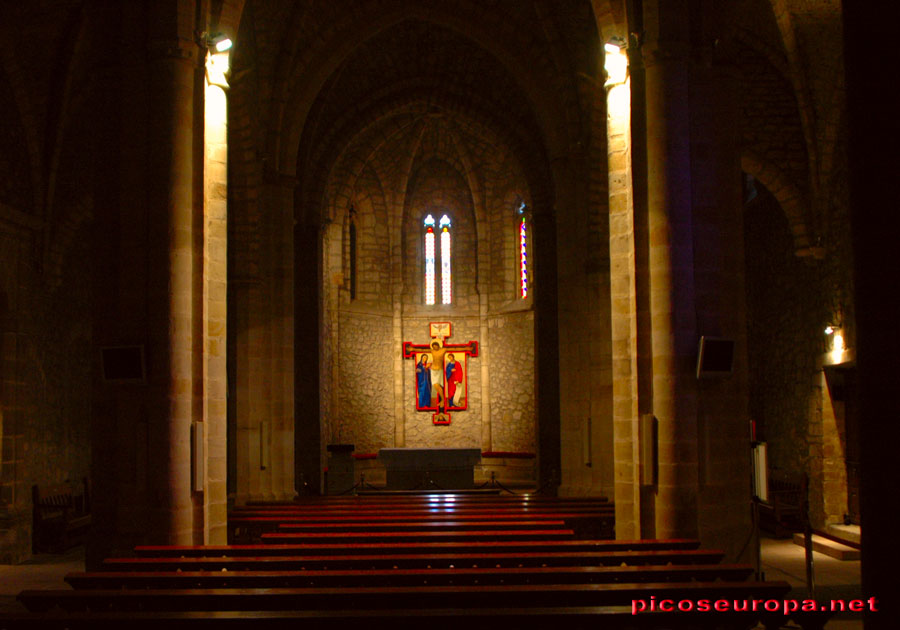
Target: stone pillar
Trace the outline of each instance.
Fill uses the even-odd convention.
[[[278,500],[290,500],[295,495],[294,468],[294,365],[295,357],[294,334],[294,245],[293,232],[294,226],[293,203],[297,179],[292,176],[283,176],[267,188],[271,211],[278,217],[274,220],[275,231],[272,237],[274,310],[272,317],[272,370],[274,402],[273,406],[272,457],[273,493]],[[305,354],[300,360],[306,360]]]
[[[865,630],[881,630],[895,627],[896,607],[891,579],[884,579],[895,574],[897,565],[896,522],[891,502],[900,481],[900,472],[895,464],[900,427],[896,420],[898,379],[897,358],[900,354],[900,307],[888,294],[897,281],[896,232],[886,228],[882,213],[896,201],[896,160],[884,157],[883,146],[896,138],[896,113],[900,107],[900,96],[889,90],[875,100],[870,95],[886,82],[885,68],[897,67],[900,57],[893,28],[900,15],[900,7],[893,3],[879,7],[876,17],[867,3],[842,2],[849,134],[848,159],[854,263],[854,292],[857,334],[856,341],[858,380],[860,471],[861,567],[862,593],[874,600],[879,610],[864,613]]]
[[[147,184],[149,217],[147,230],[148,252],[147,304],[148,404],[148,465],[147,483],[151,505],[147,527],[147,538],[159,544],[190,544],[194,542],[193,511],[191,480],[191,424],[194,417],[195,348],[194,343],[195,311],[198,299],[194,285],[194,268],[198,238],[195,233],[194,100],[197,71],[195,42],[187,40],[161,40],[151,43],[150,82],[149,135]]]
[[[327,337],[321,324],[323,306],[318,296],[323,293],[321,266],[322,262],[321,237],[319,226],[308,219],[302,221],[299,217],[294,227],[294,292],[295,316],[294,335],[295,347],[303,349],[303,355],[307,360],[295,361],[294,378],[294,413],[295,484],[298,494],[314,493],[319,495],[323,490],[323,443],[320,419],[320,361],[322,357],[320,338],[327,344]]]
[[[607,84],[607,131],[609,194],[609,221],[613,390],[614,467],[615,471],[614,498],[616,513],[616,536],[620,539],[640,539],[640,489],[638,413],[637,326],[634,216],[631,158],[631,82],[627,80],[623,83]]]
[[[725,550],[728,560],[746,562],[754,560],[753,546],[746,544],[747,532],[752,531],[749,485],[750,466],[748,376],[746,331],[744,239],[740,154],[738,77],[730,65],[725,43],[721,43],[714,52],[711,47],[694,52],[702,61],[693,66],[691,81],[691,105],[692,223],[695,242],[694,271],[696,334],[734,340],[733,370],[729,376],[694,379],[697,395],[697,427],[699,496],[698,509],[699,532],[704,545]],[[693,351],[698,350],[695,336]]]
[[[644,5],[647,40],[643,50],[645,70],[649,237],[649,257],[653,411],[658,421],[658,482],[655,506],[655,536],[661,538],[695,537],[698,533],[697,406],[696,384],[693,372],[697,338],[694,304],[693,243],[691,183],[688,1],[650,2]]]
[[[555,493],[560,482],[561,455],[560,450],[560,429],[558,304],[556,223],[553,213],[545,203],[535,199],[534,230],[535,350],[535,379],[538,457],[538,483],[547,493]]]
[[[217,76],[211,68],[207,72],[207,80],[205,92],[204,219],[203,327],[204,347],[203,354],[203,419],[206,430],[206,458],[207,462],[204,495],[205,544],[225,544],[227,540],[227,465],[226,458],[227,408],[226,342],[227,308],[227,101],[225,75]],[[222,57],[219,62],[226,63],[227,52],[214,57]],[[208,68],[214,63],[210,57],[207,61]]]
[[[585,256],[588,251],[587,219],[589,215],[578,201],[576,188],[580,173],[576,173],[579,159],[574,155],[556,157],[552,162],[556,199],[555,227],[558,242],[566,243],[556,251],[558,290],[557,305],[558,327],[559,369],[559,426],[561,462],[560,494],[567,496],[588,494],[590,487],[589,471],[585,457],[588,425],[590,414],[592,356],[590,331],[594,314],[590,313],[585,268]],[[545,257],[536,258],[538,271]],[[542,228],[537,226],[535,237],[539,237]],[[542,286],[538,285],[536,291],[541,292]]]
[[[255,211],[271,220],[259,222],[256,235],[260,247],[252,254],[256,264],[241,261],[247,269],[235,267],[234,316],[236,335],[236,382],[235,409],[237,445],[234,452],[237,481],[235,501],[240,504],[250,500],[290,500],[295,494],[295,438],[294,311],[294,191],[297,181],[292,175],[266,171]]]

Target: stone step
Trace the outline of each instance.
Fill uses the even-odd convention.
[[[860,551],[856,549],[814,534],[812,538],[813,550],[843,561],[860,560]],[[795,533],[793,537],[793,543],[802,547],[805,545],[805,537],[803,533]]]
[[[826,529],[826,533],[830,536],[844,542],[859,545],[860,543],[861,530],[859,525],[829,524]]]

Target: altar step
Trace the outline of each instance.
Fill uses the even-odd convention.
[[[843,561],[847,561],[860,560],[860,551],[854,548],[813,533],[812,540],[813,550]],[[802,547],[805,545],[805,537],[803,533],[795,533],[793,537],[793,543]]]

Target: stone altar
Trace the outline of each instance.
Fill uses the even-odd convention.
[[[390,490],[439,489],[457,490],[474,488],[474,466],[481,460],[481,452],[479,448],[384,448],[379,450],[378,460],[382,462],[386,470],[386,487]]]

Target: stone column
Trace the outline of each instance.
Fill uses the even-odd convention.
[[[319,226],[310,219],[302,219],[295,209],[296,222],[294,228],[294,294],[295,316],[294,335],[295,347],[304,349],[303,355],[308,359],[296,362],[294,372],[294,414],[295,484],[298,493],[320,493],[324,490],[322,473],[324,444],[320,421],[320,374],[319,363],[322,358],[320,343],[328,343],[321,321],[323,306],[318,296],[324,291],[321,269],[322,262],[321,235]]]
[[[536,199],[534,217],[535,337],[535,365],[538,460],[538,484],[549,493],[555,493],[560,483],[561,455],[560,450],[559,345],[557,298],[558,294],[556,224],[554,214],[546,203]]]
[[[206,526],[203,539],[204,544],[225,544],[227,540],[227,474],[226,451],[227,417],[226,335],[227,313],[227,96],[224,75],[218,77],[211,67],[207,72],[205,95],[204,220],[203,324],[204,328],[203,375],[203,419],[206,430],[206,475],[204,494],[204,522]],[[227,61],[227,53],[221,53],[220,63]],[[207,59],[208,69],[213,63],[213,59]]]
[[[647,41],[643,48],[646,85],[646,112],[649,240],[649,264],[652,361],[652,410],[658,421],[658,482],[655,506],[655,536],[661,538],[696,537],[698,532],[697,511],[698,480],[697,459],[697,415],[696,384],[693,372],[697,340],[694,281],[691,182],[688,0],[649,2],[644,5]]]
[[[614,496],[616,515],[616,537],[622,539],[640,539],[640,487],[638,413],[637,320],[634,217],[631,158],[631,82],[607,83],[607,131],[609,194],[609,221],[613,392],[613,422],[615,475]]]
[[[585,459],[588,420],[590,416],[591,382],[591,328],[593,316],[589,311],[585,258],[588,251],[587,222],[588,213],[584,211],[576,190],[581,172],[575,173],[581,161],[574,153],[552,159],[556,201],[555,229],[558,243],[564,243],[556,252],[558,288],[557,307],[558,327],[559,369],[559,427],[561,459],[560,494],[568,496],[588,494],[590,485],[589,472]],[[539,271],[546,255],[536,256],[536,264]],[[543,288],[543,284],[535,286],[539,296]],[[538,225],[535,236],[539,237],[543,229]]]
[[[293,176],[282,176],[268,187],[269,206],[276,217],[273,239],[274,299],[272,346],[272,370],[274,402],[273,407],[272,456],[273,491],[276,499],[289,500],[295,495],[294,472],[294,362],[295,358],[294,335],[294,245],[293,232],[294,226],[293,203],[297,179]]]
[[[729,376],[694,379],[697,394],[698,508],[699,533],[705,545],[724,550],[730,560],[748,562],[755,556],[746,542],[747,532],[752,530],[749,489],[750,467],[748,377],[746,345],[744,235],[740,156],[738,76],[730,65],[725,42],[715,48],[695,49],[695,56],[703,59],[694,65],[691,78],[692,152],[692,223],[695,242],[694,265],[696,334],[734,340],[733,370]]]
[[[258,439],[247,442],[252,453],[246,454],[250,459],[261,458],[257,465],[251,465],[249,472],[258,481],[256,498],[271,500],[290,500],[294,495],[294,333],[293,272],[294,262],[293,239],[293,210],[296,179],[293,175],[269,171],[264,174],[264,183],[260,197],[261,215],[270,218],[260,224],[261,235],[259,302],[256,307],[253,326],[263,344],[256,359],[261,370],[258,375],[250,374],[250,430],[258,433]]]
[[[193,508],[191,482],[191,424],[194,417],[195,348],[194,343],[195,311],[198,300],[194,285],[194,263],[198,254],[195,230],[194,99],[197,78],[196,43],[188,40],[159,40],[151,43],[149,111],[147,188],[149,217],[147,230],[148,252],[147,302],[148,406],[148,467],[147,482],[151,504],[147,533],[148,539],[161,544],[193,544]]]

